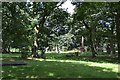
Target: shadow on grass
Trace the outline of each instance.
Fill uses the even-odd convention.
[[[0,58],[17,58],[21,56],[21,54],[13,53],[15,54],[10,53],[8,54],[0,54]]]
[[[90,58],[92,57],[87,55],[89,54],[88,52],[86,56],[78,56],[66,57],[66,54],[68,53],[58,53],[60,54],[56,53],[48,53],[44,55],[47,57],[45,58],[50,59],[57,59],[66,60],[70,60],[83,61],[89,61],[103,63],[118,63],[118,60],[116,58],[112,58],[108,56],[109,57],[105,56],[106,57],[102,56],[97,56],[97,57],[93,59],[94,58]],[[21,60],[20,56],[21,58],[21,54],[3,54],[2,57],[3,61],[9,61],[17,59],[15,60]]]
[[[12,57],[8,58],[2,58],[2,62],[8,62],[19,61],[23,61],[23,59],[15,57]]]
[[[116,72],[112,72],[112,69],[108,69],[100,67],[93,66],[89,66],[85,64],[76,63],[72,62],[61,62],[51,61],[47,61],[43,60],[45,61],[31,60],[27,60],[28,65],[26,66],[15,66],[3,67],[2,74],[3,79],[7,79],[16,78],[14,79],[23,78],[116,78],[118,77]]]
[[[95,58],[90,57],[92,56],[76,56],[66,57],[66,54],[62,53],[58,54],[54,53],[48,53],[50,54],[46,54],[47,59],[57,59],[66,60],[70,60],[83,61],[89,61],[103,63],[118,63],[118,62],[117,58],[106,57],[102,56],[98,56]]]

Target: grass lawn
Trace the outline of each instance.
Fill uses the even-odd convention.
[[[2,77],[6,79],[15,78],[15,79],[20,78],[57,78],[55,77],[60,78],[120,78],[117,74],[118,72],[118,64],[116,63],[112,63],[108,61],[103,62],[103,59],[101,63],[99,59],[97,60],[99,61],[93,61],[89,59],[87,61],[87,58],[78,58],[77,56],[77,60],[74,56],[74,58],[65,58],[64,55],[66,54],[61,54],[50,53],[46,54],[47,59],[43,59],[37,58],[24,60],[27,64],[28,65],[20,66],[3,66],[1,71],[2,73]],[[21,61],[19,57],[20,55],[13,55],[15,57],[10,56],[10,58],[7,57],[12,54],[3,54],[2,57],[3,62],[12,61]]]

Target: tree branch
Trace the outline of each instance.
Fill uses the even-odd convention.
[[[88,24],[86,24],[84,20],[82,21],[85,26],[88,30],[90,30],[90,26],[89,28]]]

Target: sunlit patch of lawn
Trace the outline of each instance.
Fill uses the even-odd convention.
[[[114,72],[118,72],[118,64],[108,63],[102,63],[92,62],[88,61],[90,62],[83,61],[79,61],[71,60],[65,60],[51,59],[45,59],[47,60],[43,59],[36,59],[38,58],[32,60],[44,61],[48,61],[61,62],[69,63],[76,64],[82,64],[90,66],[91,66],[95,67],[93,66],[98,67],[105,68]]]
[[[81,78],[115,78],[119,77],[117,75],[117,68],[118,68],[116,64],[105,64],[97,63],[81,61],[67,60],[62,60],[46,59],[47,60],[41,59],[35,59],[33,60],[26,60],[27,66],[4,66],[2,71],[4,79],[5,78],[36,78],[53,77],[57,77],[76,78],[80,77]],[[94,65],[96,66],[93,66]]]
[[[1,52],[0,57],[5,58],[18,57],[22,56],[20,55],[22,54],[11,54],[13,53],[6,54],[2,54]]]
[[[109,55],[104,53],[104,55],[98,55],[96,56],[98,57],[93,59],[92,57],[92,53],[90,52],[86,52],[79,55],[80,56],[76,56],[66,57],[66,55],[68,53],[47,53],[46,56],[47,59],[56,59],[67,60],[71,60],[84,61],[90,61],[94,62],[107,63],[118,63],[117,57],[116,59],[112,58],[109,56],[107,56]]]
[[[117,74],[118,72],[118,64],[114,63],[104,63],[89,61],[67,59],[64,57],[60,58],[56,58],[56,56],[60,57],[64,55],[62,54],[60,54],[58,55],[54,53],[54,55],[50,54],[46,54],[50,56],[45,56],[49,58],[46,59],[33,58],[30,58],[26,60],[23,61],[27,63],[27,65],[23,66],[3,66],[2,69],[2,77],[8,79],[13,78],[17,78],[15,79],[20,78],[51,78],[49,77],[57,78],[55,77],[60,78],[120,78]],[[16,60],[21,61],[19,60],[15,58]]]

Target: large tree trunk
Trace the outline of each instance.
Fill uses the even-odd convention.
[[[116,28],[116,34],[117,32],[116,38],[117,36],[117,41],[118,53],[118,58],[120,62],[120,10],[118,8],[117,10],[117,15],[115,15]]]
[[[39,57],[38,52],[37,53],[38,45],[37,44],[38,35],[39,35],[41,28],[44,27],[44,24],[46,19],[45,17],[46,17],[46,14],[44,14],[42,18],[40,18],[40,22],[39,25],[38,25],[34,29],[35,30],[34,35],[35,37],[34,37],[33,47],[32,47],[32,55],[33,55],[33,57]],[[43,55],[44,56],[45,54],[41,53],[41,55]],[[45,12],[46,13],[46,12]]]
[[[87,30],[88,28],[89,33],[90,45],[92,53],[92,58],[96,57],[97,51],[96,53],[95,40],[95,33],[94,35],[95,31],[95,27],[93,28],[94,27],[89,27],[88,24],[87,25],[83,19],[83,23],[85,26]]]
[[[81,46],[84,47],[84,37],[82,36]]]
[[[84,37],[82,35],[82,38],[80,46],[80,51],[83,52],[85,51],[84,44]]]
[[[10,46],[8,46],[7,51],[8,49],[8,53],[10,53]]]
[[[37,46],[33,44],[32,49],[32,57],[37,57],[38,59],[39,56],[37,50]]]
[[[46,54],[48,51],[49,47],[46,47],[45,50]]]
[[[89,46],[91,46],[92,56],[93,58],[96,57],[97,51],[96,53],[95,41],[93,37],[93,33],[90,29],[90,41],[91,45]]]
[[[2,48],[2,53],[7,53],[7,49],[6,48]]]
[[[111,27],[111,31],[110,29],[111,34],[110,39],[110,46],[111,54],[114,55],[115,55],[115,43],[114,38],[115,40],[114,34],[115,26],[115,22],[113,20],[113,25]]]
[[[110,50],[112,55],[115,55],[115,45],[114,38],[114,34],[112,30],[112,35],[110,39]]]
[[[34,39],[32,49],[32,57],[37,57],[38,59],[39,56],[37,50],[38,49],[37,40],[38,31],[36,27],[34,28],[35,32],[34,35]]]
[[[115,57],[115,45],[113,40],[111,40],[110,49],[111,47],[111,53],[112,57]]]
[[[111,52],[111,48],[110,44],[107,44],[107,49],[106,47],[107,53],[108,54],[112,53]]]
[[[10,47],[8,46],[2,46],[2,50],[3,48],[2,53],[10,53]]]
[[[56,47],[56,53],[60,53],[59,45],[57,43],[55,49]]]

